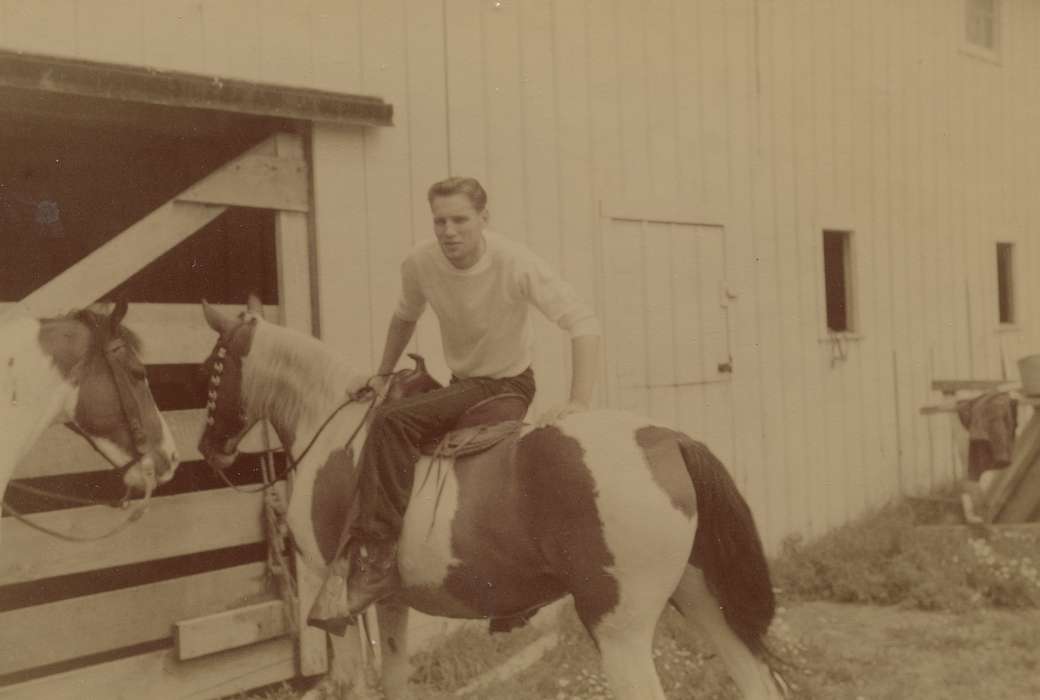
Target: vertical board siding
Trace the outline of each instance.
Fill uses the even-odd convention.
[[[488,177],[486,93],[484,69],[486,58],[483,33],[483,9],[486,0],[456,0],[444,3],[444,40],[446,55],[448,132],[449,144],[449,168],[451,175],[467,174],[486,182]]]
[[[444,1],[317,0],[297,6],[269,0],[176,0],[145,11],[125,0],[0,1],[0,44],[4,48],[377,95],[395,104],[395,127],[369,130],[315,126],[312,140],[320,329],[360,365],[376,363],[397,291],[399,257],[431,233],[424,188],[447,174],[473,174],[489,185],[493,223],[549,260],[602,315],[608,333],[628,333],[639,339],[604,364],[604,385],[615,369],[650,375],[650,392],[619,388],[619,401],[673,422],[724,455],[774,547],[786,533],[820,533],[900,491],[922,491],[954,476],[949,423],[919,416],[920,405],[936,400],[929,383],[940,377],[1016,377],[1016,360],[1040,345],[1040,327],[1031,321],[1039,283],[1026,273],[1039,254],[1040,199],[1032,195],[1040,172],[1040,81],[1040,7],[1026,0],[1004,1],[1000,62],[980,60],[963,51],[963,8],[944,0],[856,0]],[[829,225],[853,229],[856,334],[838,347],[826,335],[820,230]],[[621,199],[643,203],[671,202],[695,212],[721,212],[715,229],[725,264],[722,279],[709,279],[697,263],[716,234],[690,238],[680,226],[634,221],[609,223],[600,210]],[[538,321],[536,365],[544,404],[564,399],[569,375],[568,341],[552,325]],[[1016,242],[1018,329],[998,332],[994,243]],[[704,307],[670,323],[667,311],[685,293],[720,303],[718,285],[731,290],[722,345],[707,327]],[[735,365],[730,381],[680,388],[685,374],[713,372],[722,346]],[[437,325],[430,315],[421,322],[414,345],[443,373]],[[604,309],[607,274],[628,275],[636,285],[629,300]],[[690,260],[697,273],[646,276],[668,259]]]
[[[410,232],[413,245],[433,235],[431,217],[426,195],[429,185],[449,175],[449,158],[446,61],[446,49],[443,38],[445,11],[442,4],[425,0],[407,0],[405,11],[407,65],[409,152],[410,200],[411,221]],[[430,371],[437,377],[444,378],[448,376],[434,314],[425,314],[418,325],[414,348],[426,358]],[[387,272],[396,279],[398,275],[395,267]]]
[[[400,287],[399,264],[414,243],[411,230],[410,123],[407,71],[407,38],[404,0],[361,0],[358,21],[360,37],[379,36],[379,41],[361,40],[361,92],[378,95],[395,105],[394,129],[364,129],[365,233],[368,239],[367,267],[369,271],[372,349],[370,368],[375,372],[380,362],[388,325],[397,302]]]
[[[575,210],[578,215],[587,214],[586,202],[568,202],[564,197],[560,174],[561,163],[560,142],[573,134],[569,132],[561,134],[561,111],[557,106],[557,82],[554,72],[556,62],[553,5],[547,0],[518,3],[515,27],[519,49],[516,83],[519,87],[520,108],[517,115],[522,133],[522,165],[523,218],[530,247],[554,269],[567,277],[563,268],[564,210]],[[535,416],[547,406],[558,404],[568,399],[569,348],[559,329],[539,316],[535,327],[535,367],[538,390],[532,412]],[[580,220],[567,235],[579,240],[586,221]],[[584,58],[582,54],[573,69],[584,70]],[[573,87],[581,99],[580,81],[574,81]],[[583,295],[590,304],[595,301],[591,296]]]

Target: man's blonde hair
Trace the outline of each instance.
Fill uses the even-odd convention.
[[[450,196],[460,194],[466,195],[477,212],[483,212],[487,205],[487,193],[479,181],[471,177],[450,177],[432,184],[428,191],[428,200],[431,205],[434,198]]]

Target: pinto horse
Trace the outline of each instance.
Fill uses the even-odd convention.
[[[37,319],[18,309],[0,318],[0,453],[0,495],[4,492],[17,465],[48,426],[61,422],[81,436],[121,473],[128,490],[147,493],[171,478],[178,463],[173,436],[157,408],[146,379],[145,369],[138,356],[141,341],[121,324],[128,306],[119,302],[109,316],[87,308],[57,318]]]
[[[765,636],[775,609],[766,559],[749,509],[724,467],[706,447],[683,434],[633,414],[607,409],[570,414],[551,426],[524,426],[512,440],[493,448],[501,458],[487,463],[420,458],[400,540],[398,562],[404,589],[379,611],[383,689],[390,699],[408,695],[405,629],[408,607],[438,616],[519,620],[568,593],[600,653],[606,676],[618,700],[665,700],[652,657],[652,641],[658,619],[669,602],[698,625],[716,647],[745,698],[775,699],[785,696],[783,680],[771,667]],[[220,336],[206,364],[212,378],[207,424],[199,444],[200,453],[218,469],[234,462],[238,442],[258,419],[269,419],[296,471],[286,519],[296,545],[309,566],[324,572],[335,556],[356,480],[355,463],[364,441],[366,420],[374,398],[362,391],[367,381],[321,341],[246,313],[234,320],[203,304],[204,316]]]

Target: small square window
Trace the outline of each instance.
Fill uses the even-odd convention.
[[[851,249],[852,231],[823,230],[823,241],[824,273],[827,322],[827,329],[832,332],[848,332],[854,330],[852,320],[852,253]]]
[[[996,243],[997,263],[998,303],[999,323],[1004,324],[1015,324],[1016,318],[1014,279],[1014,243]]]
[[[966,0],[966,13],[965,36],[967,43],[972,46],[988,52],[996,52],[998,48],[999,34],[999,0]]]

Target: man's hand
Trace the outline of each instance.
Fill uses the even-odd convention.
[[[589,406],[584,402],[575,400],[571,400],[566,404],[556,406],[549,409],[542,413],[536,421],[536,425],[541,426],[552,424],[557,422],[566,416],[575,413],[583,412],[589,410]]]

